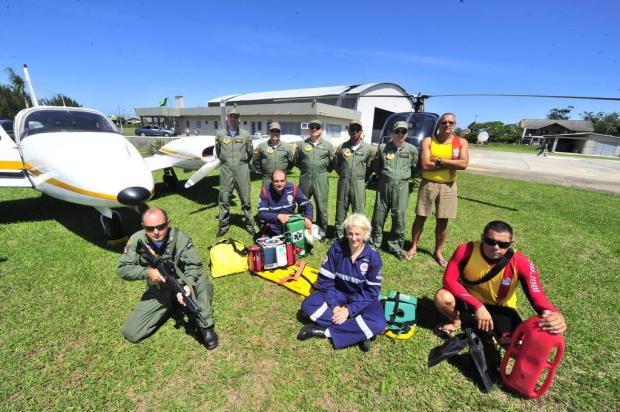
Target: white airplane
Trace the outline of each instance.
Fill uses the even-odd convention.
[[[31,187],[54,198],[69,202],[93,207],[100,212],[105,236],[111,239],[123,238],[120,214],[112,208],[125,207],[136,208],[151,198],[154,192],[153,170],[175,167],[198,169],[196,182],[220,164],[215,155],[212,141],[196,141],[192,138],[179,139],[162,147],[162,155],[144,159],[135,147],[120,134],[114,124],[102,113],[92,109],[69,107],[39,106],[32,86],[26,64],[24,73],[33,107],[20,111],[15,118],[14,127],[15,142],[0,125],[0,186],[11,187]]]

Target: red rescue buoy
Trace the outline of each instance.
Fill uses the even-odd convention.
[[[554,335],[544,331],[539,327],[540,317],[532,317],[522,323],[515,329],[510,346],[503,359],[501,367],[502,382],[509,388],[522,394],[531,399],[540,397],[548,390],[552,383],[557,367],[562,359],[564,352],[564,336],[560,334]],[[510,362],[512,367],[508,368]]]

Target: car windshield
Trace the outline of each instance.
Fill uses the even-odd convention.
[[[55,132],[97,132],[118,133],[117,129],[110,120],[96,113],[84,111],[67,109],[69,110],[38,110],[31,113],[24,119],[24,128],[21,134],[22,138],[33,134]]]

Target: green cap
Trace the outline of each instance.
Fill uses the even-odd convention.
[[[408,123],[404,121],[397,121],[393,126],[393,131],[394,131],[400,128],[407,129],[408,131]]]
[[[276,130],[281,131],[281,127],[279,123],[277,122],[271,122],[268,127],[269,132],[270,131],[274,129],[278,129]]]
[[[309,126],[314,125],[312,124],[317,125],[321,128],[323,127],[323,126],[322,122],[318,119],[313,119],[313,120],[309,122]]]
[[[232,107],[228,109],[227,113],[228,115],[235,114],[239,116],[240,114],[237,108],[236,107]]]
[[[359,127],[363,127],[362,126],[361,122],[357,120],[354,120],[349,123],[349,127],[356,125],[358,125]]]

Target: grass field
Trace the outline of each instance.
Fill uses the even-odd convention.
[[[461,174],[459,185],[459,218],[451,223],[447,251],[453,250],[458,243],[478,237],[483,225],[491,219],[505,219],[515,226],[517,246],[537,264],[547,296],[565,313],[569,327],[566,336],[567,351],[550,392],[539,400],[527,401],[496,387],[490,395],[481,393],[467,354],[429,369],[426,365],[428,352],[442,341],[432,335],[432,328],[439,320],[429,299],[441,284],[442,270],[432,261],[433,223],[424,231],[420,252],[412,262],[401,262],[384,253],[384,291],[395,289],[421,297],[418,329],[412,340],[398,342],[379,336],[369,353],[362,353],[357,347],[336,351],[324,340],[297,341],[295,337],[301,325],[295,318],[300,302],[292,292],[246,273],[214,280],[214,302],[220,347],[209,353],[196,340],[168,322],[155,335],[138,345],[128,344],[120,335],[120,326],[142,294],[144,283],[123,281],[114,273],[121,248],[105,248],[95,209],[67,204],[25,189],[0,190],[0,360],[0,409],[5,410],[468,410],[617,410],[620,403],[619,302],[620,232],[620,196],[469,174]],[[215,174],[186,191],[166,195],[160,183],[150,205],[167,208],[174,224],[188,232],[206,262],[208,245],[215,242],[218,178]],[[234,206],[232,236],[247,242],[251,240],[241,227],[239,206]],[[327,246],[319,245],[307,261],[316,267],[322,262]],[[137,229],[137,214],[124,210],[123,215],[128,230]],[[520,292],[520,313],[527,318],[534,313]],[[375,192],[369,192],[367,211],[370,216]],[[413,216],[414,190],[409,207],[409,225]],[[252,185],[254,200],[258,196],[259,182]],[[335,211],[335,195],[330,196],[330,211]],[[336,191],[335,175],[330,181],[332,194]]]

